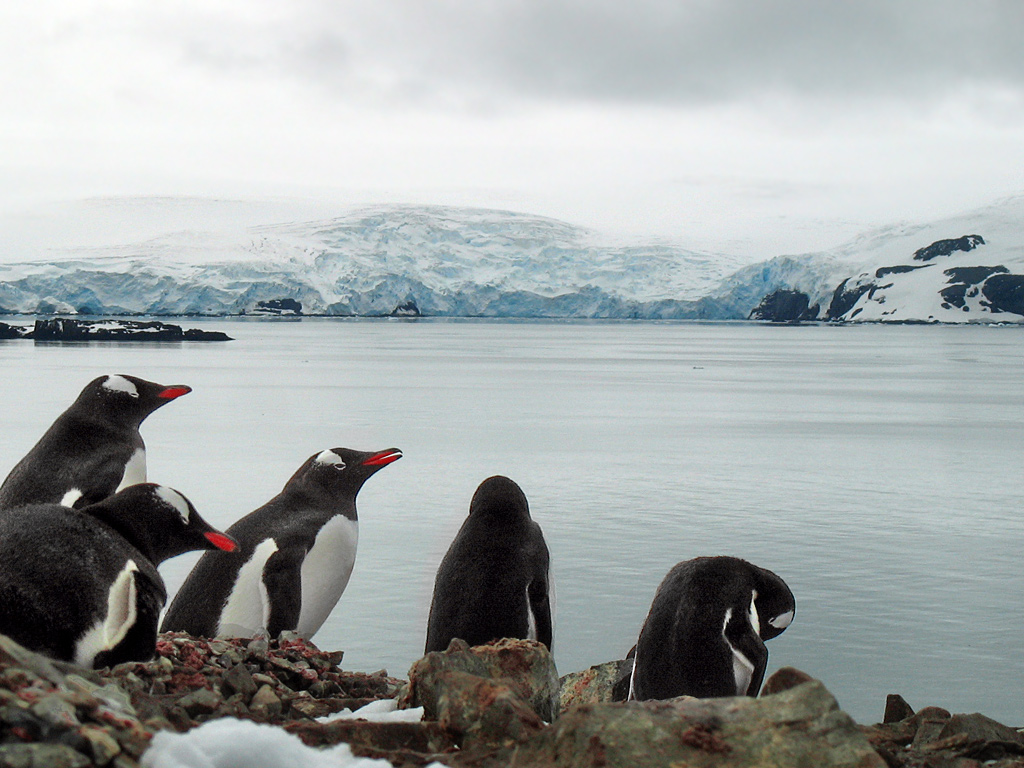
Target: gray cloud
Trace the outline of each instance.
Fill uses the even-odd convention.
[[[467,0],[382,0],[364,7],[324,0],[306,0],[280,51],[280,65],[308,77],[331,74],[331,50],[344,50],[354,70],[374,73],[396,87],[424,92],[452,90],[547,99],[673,103],[721,101],[772,91],[828,96],[884,95],[898,97],[928,97],[969,82],[1021,89],[1024,84],[1024,56],[1019,55],[1024,33],[1024,4],[1017,0],[865,0],[821,3],[807,0],[640,0],[494,0],[485,3]],[[294,44],[306,36],[318,39],[307,47]]]

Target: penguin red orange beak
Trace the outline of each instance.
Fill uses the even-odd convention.
[[[373,455],[361,462],[363,466],[371,466],[376,467],[381,466],[385,466],[401,458],[403,454],[399,449],[391,448]]]
[[[157,394],[158,399],[171,400],[191,392],[192,388],[186,385],[173,385],[167,387]]]
[[[219,532],[212,531],[204,533],[205,538],[215,547],[220,550],[228,552],[232,552],[238,549],[238,543],[231,537]]]

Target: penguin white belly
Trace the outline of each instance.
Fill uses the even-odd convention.
[[[301,569],[302,595],[302,604],[296,632],[309,639],[322,625],[344,592],[354,566],[358,542],[358,522],[338,514],[327,522],[319,531],[312,547],[304,558]]]
[[[147,474],[146,453],[144,448],[138,448],[129,459],[125,466],[122,478],[115,492],[118,492],[129,486],[147,482]]]
[[[272,554],[278,550],[277,542],[271,537],[261,542],[255,549],[251,558],[240,567],[234,585],[222,610],[216,633],[221,637],[248,637],[265,634],[266,626],[269,615],[269,605],[266,590],[262,578],[265,564]]]

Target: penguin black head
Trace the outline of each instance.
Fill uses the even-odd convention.
[[[168,487],[150,483],[143,483],[131,486],[98,503],[81,508],[81,512],[96,517],[113,528],[156,564],[184,552],[204,549],[231,552],[238,548],[237,542],[231,537],[213,528],[199,515],[190,501],[180,493]]]
[[[788,627],[795,615],[795,599],[789,587],[779,576],[768,570],[759,568],[759,582],[754,600],[754,605],[759,621],[758,633],[762,640],[769,640],[779,635]]]
[[[525,495],[519,486],[513,481],[507,477],[498,475],[486,479],[478,487],[472,498],[470,506],[470,516],[479,515],[512,518],[530,518],[529,506]]]
[[[173,400],[192,391],[190,387],[183,385],[163,385],[128,375],[114,374],[96,378],[84,388],[72,407],[78,409],[102,415],[105,419],[137,427],[149,414]]]
[[[399,449],[395,448],[372,452],[364,452],[339,447],[324,450],[310,457],[289,481],[289,486],[296,482],[307,488],[317,488],[333,496],[341,495],[352,499],[368,478],[384,467],[401,458],[403,454]]]

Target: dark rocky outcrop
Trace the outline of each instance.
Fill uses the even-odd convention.
[[[851,283],[852,278],[847,278],[840,283],[835,290],[825,317],[830,320],[839,320],[853,308],[863,295],[875,287],[874,283]]]
[[[994,274],[984,282],[981,290],[993,313],[1006,312],[1024,315],[1024,275],[1002,274]]]
[[[896,265],[894,266],[878,268],[875,273],[876,279],[880,279],[893,274],[904,274],[929,267],[933,265]]]
[[[414,299],[409,299],[397,305],[390,313],[390,317],[418,317],[422,316],[419,308]]]
[[[949,255],[956,251],[968,252],[985,243],[983,236],[972,234],[953,239],[943,239],[915,251],[913,258],[919,261],[929,261],[938,257]]]
[[[262,315],[272,315],[276,316],[285,315],[303,315],[303,308],[301,302],[292,298],[281,298],[277,299],[257,301],[255,308],[249,314]]]
[[[29,329],[23,326],[16,326],[0,322],[0,340],[18,339],[25,338],[29,331]]]
[[[759,320],[781,323],[791,323],[816,320],[820,309],[818,303],[811,306],[808,295],[800,291],[787,289],[780,289],[764,297],[758,305],[751,312],[748,319]]]
[[[180,326],[154,321],[110,320],[97,321],[61,318],[36,319],[33,330],[23,336],[38,341],[165,341],[228,341],[233,339],[223,332],[207,331],[196,329],[183,330]]]

